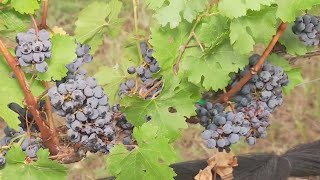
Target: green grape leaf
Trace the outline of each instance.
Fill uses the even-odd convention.
[[[138,63],[139,65],[142,63],[140,59],[140,56],[142,60],[143,59],[142,56],[141,51],[138,47],[139,44],[140,47],[140,43],[141,41],[138,42],[138,45],[137,45],[136,41],[138,41],[133,37],[129,37],[125,43],[124,47],[126,48],[122,49],[121,50],[121,59],[125,60],[127,66],[135,64],[137,67]],[[142,36],[145,36],[143,33]],[[118,56],[119,56],[119,54],[115,55]],[[127,63],[130,62],[131,62],[131,64]]]
[[[251,12],[246,16],[239,18],[231,20],[230,31],[230,40],[233,46],[236,51],[242,54],[249,54],[253,50],[253,46],[257,43],[262,43],[267,44],[272,38],[272,37],[276,32],[276,27],[275,8],[267,8],[257,12]]]
[[[182,11],[184,6],[184,4],[183,0],[174,0],[176,1],[171,1],[169,5],[161,8],[158,11],[154,16],[159,22],[162,26],[166,26],[168,22],[171,28],[176,28],[179,24],[181,22],[180,11]]]
[[[185,71],[188,75],[188,80],[193,83],[196,84],[202,83],[203,87],[207,90],[211,89],[215,91],[221,89],[225,88],[230,80],[229,73],[236,72],[241,69],[248,64],[248,60],[246,55],[242,55],[233,50],[231,45],[230,45],[229,41],[225,41],[221,45],[215,48],[211,54],[203,55],[201,51],[197,49],[187,50],[185,57],[182,61],[181,66],[181,71]]]
[[[119,86],[119,84],[125,81],[126,77],[126,76],[123,72],[119,70],[117,66],[113,67],[103,66],[104,67],[100,67],[98,71],[94,76],[97,80],[99,85],[101,85],[106,93],[108,95],[110,104],[115,104],[118,98]]]
[[[208,0],[190,0],[192,1],[188,0],[190,1],[185,1],[185,8],[183,12],[183,16],[185,20],[186,20],[190,23],[192,23],[193,20],[197,18],[195,17],[199,14],[197,13],[203,12],[206,8],[208,4]]]
[[[229,78],[228,74],[231,72],[236,72],[239,68],[243,68],[248,62],[247,58],[236,52],[232,48],[229,42],[225,40],[227,36],[225,29],[228,25],[222,21],[226,19],[218,15],[217,17],[212,17],[206,20],[203,25],[199,27],[200,29],[196,29],[196,33],[201,41],[204,41],[205,45],[210,49],[204,58],[202,52],[200,52],[200,48],[188,48],[181,58],[181,68],[180,72],[186,71],[189,75],[188,80],[195,84],[201,84],[201,80],[203,76],[208,79],[203,81],[203,84],[206,89],[212,88],[214,90],[222,89],[227,85]],[[188,39],[191,28],[188,24],[184,23],[179,26],[179,29],[172,29],[172,30],[163,28],[157,29],[152,29],[152,33],[150,43],[152,44],[155,51],[154,56],[158,61],[163,71],[163,72],[172,71],[172,67],[175,63],[179,55],[180,46],[184,44]],[[217,22],[217,25],[211,29],[208,22]],[[208,74],[215,74],[215,76],[204,76]],[[193,40],[189,44],[195,43]],[[225,27],[220,29],[216,27]],[[209,38],[209,41],[204,39]],[[209,69],[207,68],[208,64],[209,63]],[[197,53],[193,50],[196,49]],[[229,63],[225,63],[226,60]],[[210,43],[214,42],[214,44]],[[195,55],[191,54],[195,53]]]
[[[259,11],[263,5],[269,6],[269,5],[273,4],[275,0],[221,0],[218,5],[218,8],[221,14],[231,19],[240,17],[246,15],[248,9],[249,10]]]
[[[66,168],[62,165],[55,161],[49,159],[49,150],[40,149],[37,153],[37,161],[28,163],[25,161],[26,155],[18,145],[13,145],[15,146],[11,147],[6,156],[6,165],[2,172],[2,179],[4,180],[21,179],[32,180],[55,179],[65,179],[67,175]]]
[[[187,125],[185,121],[185,117],[195,115],[194,107],[194,103],[199,99],[199,94],[196,96],[192,96],[193,94],[188,91],[189,86],[185,85],[177,87],[181,81],[176,77],[171,74],[163,78],[164,80],[164,88],[159,97],[155,99],[145,100],[141,98],[137,97],[126,97],[122,100],[120,104],[125,107],[121,108],[121,110],[126,113],[127,118],[134,126],[138,127],[145,123],[145,115],[150,115],[152,119],[151,123],[156,125],[160,127],[161,133],[171,140],[176,139],[179,135],[181,129],[187,128]],[[169,112],[170,107],[175,108],[177,112],[173,113]],[[198,92],[200,91],[194,90],[192,92]]]
[[[291,71],[289,70],[293,69],[290,65],[287,60],[280,56],[276,54],[270,54],[268,58],[268,61],[272,63],[273,65],[282,67],[284,71]]]
[[[302,70],[298,68],[295,68],[291,69],[292,70],[286,72],[288,75],[290,81],[289,85],[284,87],[284,91],[286,94],[290,94],[291,91],[299,84],[303,83]]]
[[[195,32],[198,35],[201,42],[204,43],[205,47],[209,49],[206,51],[211,51],[217,46],[221,44],[225,39],[229,37],[230,30],[229,29],[230,25],[230,21],[227,18],[220,15],[216,15],[218,16],[212,16],[203,20],[205,21],[201,24],[199,30]]]
[[[119,65],[114,66],[116,67],[112,67],[104,66],[98,69],[98,72],[93,76],[96,77],[98,82],[104,89],[109,98],[109,102],[112,104],[118,103],[117,102],[119,98],[118,97],[119,87],[120,83],[125,83],[127,79],[131,78],[134,79],[134,76],[130,75],[126,72],[128,66],[124,67],[120,67]],[[123,64],[122,64],[120,65],[125,65]]]
[[[148,6],[148,8],[153,9],[151,10],[156,10],[162,6],[165,1],[166,0],[146,0],[146,2]]]
[[[75,34],[77,41],[84,44],[90,44],[92,52],[96,52],[98,48],[103,42],[104,33],[113,36],[117,34],[120,30],[122,22],[118,16],[120,12],[122,7],[122,3],[117,0],[111,0],[108,4],[104,2],[100,2],[96,1],[92,3],[82,10],[79,15],[78,19],[75,24],[76,25]]]
[[[175,0],[173,1],[169,1],[169,4],[158,9],[155,14],[154,16],[162,26],[166,26],[168,23],[171,29],[176,28],[182,20],[181,14],[182,15],[184,19],[190,23],[195,19],[198,14],[199,13],[203,12],[206,8],[208,3],[208,0]],[[153,3],[151,9],[155,9],[155,7],[157,7],[163,4],[164,3],[158,2],[157,4]]]
[[[308,51],[306,45],[305,47],[304,43],[299,40],[298,36],[293,33],[292,30],[292,25],[289,25],[282,36],[281,37],[279,41],[280,43],[286,47],[287,54],[288,53],[294,55],[303,55]]]
[[[286,94],[290,94],[293,89],[294,89],[296,85],[303,83],[302,70],[299,68],[295,68],[291,66],[290,65],[286,59],[275,54],[271,54],[268,58],[269,61],[274,65],[282,67],[284,70],[288,75],[290,82],[288,85],[283,87],[283,89]]]
[[[135,63],[139,60],[137,47],[134,45],[126,47],[124,50],[123,57],[119,58],[122,61],[118,61],[118,64],[117,64],[113,67],[106,66],[100,67],[96,74],[94,76],[97,80],[99,85],[101,85],[104,89],[109,98],[110,105],[111,104],[113,104],[118,103],[119,99],[118,95],[119,91],[119,87],[120,83],[124,83],[129,79],[135,79],[137,75],[131,75],[127,73],[127,69],[132,66],[136,67],[137,63]]]
[[[15,41],[15,37],[16,33],[26,31],[28,26],[30,23],[30,17],[27,15],[23,15],[11,9],[9,10],[4,10],[0,11],[0,34],[4,37],[8,38],[14,41]]]
[[[151,37],[149,42],[151,43],[155,52],[154,52],[153,56],[157,59],[159,64],[162,69],[162,71],[167,70],[171,71],[172,67],[177,59],[179,55],[179,50],[180,46],[184,44],[187,40],[191,30],[191,25],[186,23],[182,23],[177,29],[159,28],[153,28],[151,31]]]
[[[107,169],[110,174],[115,175],[119,174],[122,170],[122,164],[123,160],[127,157],[129,152],[125,147],[126,146],[120,145],[116,145],[115,147],[111,149],[110,153],[107,158]]]
[[[66,76],[67,72],[66,64],[71,63],[76,57],[75,51],[77,46],[73,38],[67,35],[61,35],[57,34],[52,37],[52,55],[50,59],[45,62],[47,62],[49,66],[47,72],[43,73],[39,73],[37,77],[40,80],[48,81],[55,80],[60,80],[64,77]]]
[[[0,3],[5,4],[6,4],[11,0],[2,0]]]
[[[160,128],[149,123],[146,123],[139,128],[134,128],[133,136],[137,139],[138,145],[133,151],[129,151],[122,145],[118,145],[112,149],[110,154],[107,160],[108,168],[109,172],[113,175],[117,176],[117,180],[125,180],[146,179],[150,180],[165,179],[163,180],[172,179],[176,175],[172,168],[168,167],[169,165],[177,160],[177,156],[171,144],[169,144],[169,140],[163,136],[159,135]]]
[[[12,78],[11,75],[12,70],[11,69],[4,58],[4,57],[0,56],[0,78],[1,76],[0,86],[3,88],[0,88],[0,97],[1,101],[0,106],[0,115],[10,127],[16,129],[17,131],[19,123],[21,122],[17,119],[18,115],[7,107],[7,104],[14,102],[20,104],[22,107],[22,103],[24,99],[24,95],[18,82],[17,79]],[[40,81],[34,80],[33,80],[32,84],[29,84],[31,88],[33,95],[36,96],[40,95],[45,89]],[[27,76],[27,81],[30,82],[30,80],[31,76]]]
[[[34,14],[36,10],[40,8],[39,4],[39,0],[11,0],[11,6],[17,11],[22,14]]]
[[[304,10],[309,10],[314,6],[320,4],[320,1],[318,0],[276,0],[276,5],[277,3],[278,7],[276,14],[277,18],[280,18],[282,21],[287,22],[293,22],[297,16],[298,16],[304,13],[306,11]]]
[[[6,162],[9,164],[15,164],[15,162],[18,163],[24,163],[26,156],[26,155],[19,146],[20,145],[17,144],[13,145],[7,153],[6,156]]]

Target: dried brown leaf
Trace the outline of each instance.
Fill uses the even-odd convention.
[[[204,170],[200,170],[200,172],[195,176],[195,180],[209,180],[213,179],[212,172],[210,171],[213,171],[220,176],[222,180],[232,180],[233,178],[233,167],[234,167],[238,166],[237,159],[232,153],[220,152],[218,152],[208,160],[208,165]]]

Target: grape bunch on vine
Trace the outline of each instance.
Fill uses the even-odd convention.
[[[207,167],[199,167],[196,173],[187,177],[198,180],[211,179],[217,176],[222,179],[247,179],[236,171],[245,165],[241,158],[238,164],[235,150],[245,142],[246,146],[253,146],[263,139],[268,139],[269,129],[273,125],[270,119],[281,106],[286,106],[285,96],[289,95],[294,88],[303,81],[301,70],[296,65],[294,59],[301,57],[311,57],[319,54],[317,50],[320,39],[320,20],[319,9],[320,1],[290,0],[243,1],[239,0],[136,0],[82,1],[80,8],[78,3],[73,1],[29,0],[0,0],[0,116],[4,121],[3,136],[0,140],[0,180],[11,179],[67,179],[69,167],[65,164],[76,164],[93,155],[106,157],[107,174],[119,180],[149,180],[184,179],[181,172],[174,168],[179,156],[174,144],[192,124],[200,124],[196,137],[201,137],[201,147],[212,154]],[[74,8],[68,12],[58,12],[69,6]],[[250,179],[260,179],[254,172],[245,172],[253,174]],[[57,13],[67,14],[53,19]],[[57,21],[65,19],[63,24]]]

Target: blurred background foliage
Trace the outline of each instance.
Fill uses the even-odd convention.
[[[239,154],[255,152],[270,152],[281,153],[298,144],[309,142],[319,139],[320,127],[320,58],[314,57],[309,59],[298,59],[293,66],[302,68],[305,82],[297,86],[290,95],[286,96],[283,105],[271,116],[271,125],[268,131],[268,139],[259,139],[256,145],[251,147],[244,143],[240,143],[233,147],[234,153]],[[115,66],[121,59],[128,58],[124,53],[123,49],[129,45],[132,38],[129,34],[134,30],[132,2],[129,0],[122,0],[124,7],[121,15],[124,19],[124,24],[121,32],[118,37],[112,39],[105,34],[104,43],[96,53],[94,62],[87,66],[87,67],[92,76],[100,66]],[[76,20],[80,10],[92,2],[92,0],[49,0],[48,24],[51,28],[55,26],[62,27],[68,34],[73,35]],[[200,136],[202,129],[199,125],[189,125],[189,128],[183,131],[182,138],[175,142],[175,148],[179,153],[180,161],[184,161],[198,159],[207,159],[216,151],[207,149]],[[106,169],[105,156],[101,154],[89,154],[85,159],[78,163],[69,165],[70,170],[69,179],[78,180],[91,180],[108,176]],[[144,1],[140,0],[139,13],[139,28],[147,40],[149,32],[149,27],[153,22],[150,14],[145,7]],[[4,127],[4,123],[0,124],[0,128]],[[107,2],[109,0],[98,0]]]

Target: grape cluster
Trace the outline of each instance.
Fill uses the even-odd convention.
[[[103,88],[97,84],[96,78],[90,77],[86,77],[86,70],[81,67],[85,63],[91,62],[93,58],[89,53],[90,51],[90,46],[78,44],[76,51],[77,57],[74,61],[66,66],[68,72],[65,79],[56,83],[56,85],[49,89],[48,94],[53,108],[58,115],[65,117],[67,130],[68,139],[73,143],[80,143],[84,146],[86,150],[93,152],[99,152],[108,153],[115,143],[116,137],[116,127],[112,121],[112,113],[108,101],[108,97],[104,92]]]
[[[254,145],[256,142],[256,138],[265,138],[267,134],[266,130],[269,125],[269,121],[268,119],[270,115],[275,109],[277,107],[281,105],[283,101],[282,92],[282,87],[289,83],[288,77],[281,67],[273,66],[270,62],[266,61],[262,66],[262,70],[257,74],[253,75],[252,79],[243,86],[242,89],[231,99],[234,104],[229,104],[233,110],[226,110],[225,106],[221,104],[212,104],[210,101],[203,105],[199,104],[196,105],[196,111],[197,115],[200,120],[200,124],[206,128],[202,133],[202,138],[207,141],[208,148],[219,148],[219,150],[223,150],[230,151],[230,145],[238,142],[242,136],[244,137],[249,145]],[[237,84],[242,77],[256,64],[260,57],[260,56],[254,53],[249,59],[250,64],[236,76],[232,78],[233,82],[231,83],[231,87]]]
[[[77,75],[82,76],[84,77],[87,73],[86,69],[82,68],[82,66],[84,63],[88,63],[92,62],[93,58],[90,54],[91,47],[90,46],[85,44],[83,45],[82,45],[78,43],[77,45],[76,52],[77,58],[74,59],[72,63],[66,65],[67,70],[68,68],[67,77],[65,78],[69,79],[76,78]]]
[[[282,87],[288,85],[289,81],[288,76],[281,67],[272,65],[270,62],[266,61],[263,65],[261,71],[257,74],[253,75],[250,81],[243,86],[241,90],[233,98],[233,100],[236,104],[237,111],[241,111],[241,112],[245,111],[247,107],[255,106],[263,106],[263,108],[271,113],[275,108],[282,104],[283,100],[282,93]],[[249,59],[249,65],[245,67],[245,68],[240,74],[239,78],[234,80],[231,86],[233,86],[238,83],[238,82],[244,75],[250,71],[250,70],[256,63],[261,57],[257,54],[253,54]],[[254,102],[258,102],[258,105],[254,105]]]
[[[132,135],[133,131],[133,126],[127,119],[125,113],[122,113],[120,110],[120,106],[119,104],[115,104],[112,108],[113,114],[114,112],[115,116],[119,116],[117,121],[116,126],[121,128],[123,132],[124,136],[123,138],[123,142],[121,142],[125,145],[129,145],[132,144],[133,140],[131,139],[133,139]]]
[[[36,137],[32,135],[30,135],[30,138],[28,138],[27,133],[27,129],[24,129],[21,127],[20,126],[18,131],[17,131],[7,126],[4,130],[5,136],[0,140],[0,144],[1,148],[0,151],[2,154],[0,155],[3,159],[6,153],[6,146],[8,147],[13,143],[18,143],[21,147],[28,157],[32,158],[36,158],[36,154],[38,150],[42,147],[41,140],[41,139]],[[0,166],[1,168],[1,164],[0,162]]]
[[[136,72],[138,79],[136,80],[130,79],[125,82],[126,83],[121,83],[120,86],[119,96],[121,99],[124,95],[128,95],[132,93],[137,92],[146,99],[150,99],[150,98],[158,96],[161,91],[162,91],[163,85],[161,78],[155,79],[153,79],[152,75],[160,71],[160,67],[157,61],[153,56],[153,49],[148,47],[147,43],[143,42],[140,43],[141,54],[144,59],[144,64],[138,67],[133,67],[133,66],[128,68],[127,71],[130,74],[135,74]]]
[[[7,126],[4,128],[4,132],[5,136],[0,140],[0,168],[4,166],[6,162],[5,156],[7,151],[13,143],[16,143],[20,145],[22,149],[26,154],[29,158],[36,158],[37,151],[42,147],[41,139],[36,137],[35,136],[31,134],[29,139],[28,137],[26,131],[27,133],[27,127],[30,127],[29,128],[31,132],[35,133],[39,132],[38,126],[34,123],[31,122],[33,122],[33,118],[32,114],[18,104],[14,103],[12,103],[8,104],[8,106],[11,110],[15,112],[19,115],[18,118],[19,119],[21,123],[19,125],[19,130],[17,131]],[[46,120],[45,119],[44,108],[45,102],[41,100],[38,106],[38,107],[41,113],[42,119]],[[27,126],[27,122],[28,122],[28,126]]]
[[[15,52],[19,65],[24,67],[32,65],[35,65],[36,70],[39,72],[43,73],[47,71],[48,69],[48,65],[46,61],[45,60],[50,58],[51,56],[51,51],[52,45],[50,37],[50,33],[44,29],[39,31],[37,35],[34,29],[30,29],[25,33],[18,33],[16,37],[16,40],[18,44],[16,47]]]
[[[82,45],[79,43],[77,43],[77,47],[75,52],[77,56],[73,61],[73,62],[66,65],[66,67],[68,71],[65,77],[62,79],[58,81],[56,81],[56,86],[58,87],[61,83],[65,83],[67,79],[76,79],[80,78],[84,79],[87,74],[87,70],[86,69],[82,67],[85,63],[89,63],[92,62],[93,58],[93,57],[90,53],[91,47],[87,45],[86,44]]]
[[[228,151],[230,150],[230,145],[238,142],[241,136],[247,134],[250,128],[243,125],[244,120],[245,122],[245,117],[242,112],[236,113],[230,111],[224,112],[225,109],[223,105],[218,103],[213,105],[211,102],[206,102],[206,104],[204,105],[197,104],[196,107],[197,107],[196,111],[198,116],[200,120],[200,124],[207,128],[201,133],[202,138],[206,141],[208,148],[219,148],[220,151],[224,149]]]
[[[115,138],[115,128],[112,122],[112,114],[109,107],[108,98],[105,94],[103,88],[97,85],[96,79],[92,77],[87,77],[86,79],[79,77],[72,79],[67,79],[65,83],[61,83],[59,86],[55,86],[50,89],[48,93],[51,103],[57,114],[66,118],[66,125],[68,129],[67,134],[71,142],[76,143],[80,143],[86,147],[89,151],[94,152],[100,151],[106,153],[112,148]]]
[[[320,39],[319,35],[320,31],[320,18],[318,17],[307,14],[306,14],[303,16],[297,17],[295,21],[295,23],[292,28],[293,33],[294,33],[299,36],[299,39],[304,42],[305,45],[308,46],[315,46],[319,45],[319,41]]]

